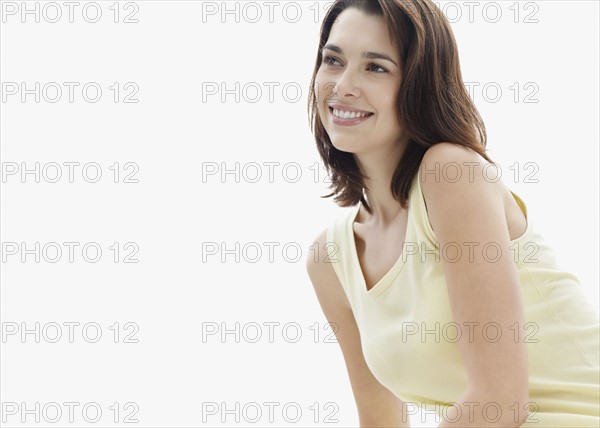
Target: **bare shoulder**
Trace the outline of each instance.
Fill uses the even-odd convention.
[[[434,145],[428,149],[422,159],[419,180],[424,197],[427,201],[435,199],[455,197],[459,198],[485,194],[486,197],[498,198],[502,201],[507,190],[501,180],[497,179],[498,175],[497,167],[494,163],[490,163],[477,152],[469,148],[458,144],[443,142]],[[464,202],[457,199],[457,203]]]
[[[333,266],[333,262],[340,262],[335,258],[331,258],[327,250],[328,246],[327,237],[327,228],[325,228],[313,239],[310,246],[311,250],[307,252],[306,263],[306,269],[314,288],[321,303],[328,306],[336,304],[339,304],[346,308],[350,307],[338,277]]]
[[[469,148],[459,144],[447,142],[441,142],[431,146],[426,152],[425,155],[427,157],[452,157],[471,154],[472,155],[478,155],[475,151]]]
[[[485,212],[492,213],[500,213],[497,220],[506,222],[511,239],[522,234],[527,222],[524,215],[511,194],[510,190],[501,179],[501,171],[495,163],[489,162],[478,153],[472,149],[456,144],[443,142],[429,148],[423,157],[420,167],[421,172],[418,178],[426,205],[431,226],[434,231],[439,227],[444,228],[449,219],[449,212],[462,213],[464,221],[467,216],[473,215],[473,221],[484,223],[481,217]]]
[[[325,228],[317,234],[317,235],[312,241],[309,248],[312,249],[307,252],[306,263],[306,269],[311,278],[330,274],[330,270],[335,274],[332,267],[325,263],[327,256],[326,252],[321,250],[326,243],[327,237],[327,228]],[[318,248],[318,251],[313,251],[314,248]]]
[[[482,157],[479,153],[467,147],[458,144],[443,142],[431,146],[425,153],[422,160],[422,169],[429,171],[435,171],[439,170],[441,175],[445,169],[460,167],[461,169],[466,168],[484,168],[489,162]],[[445,171],[449,177],[450,173],[455,171]]]

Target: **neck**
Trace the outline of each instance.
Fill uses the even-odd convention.
[[[377,152],[359,153],[354,155],[361,171],[365,177],[365,184],[364,195],[367,202],[373,211],[371,215],[365,210],[361,210],[357,219],[360,223],[368,223],[373,226],[385,228],[392,223],[399,213],[403,211],[399,201],[394,198],[391,191],[391,183],[394,171],[404,152],[406,146],[406,142],[400,142],[388,149]]]

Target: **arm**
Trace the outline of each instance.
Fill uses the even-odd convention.
[[[436,166],[440,172],[436,178],[434,174],[423,174],[419,177],[431,224],[440,247],[450,244],[447,248],[458,245],[463,255],[454,261],[454,255],[440,258],[446,282],[454,321],[461,326],[474,321],[479,328],[474,335],[463,334],[458,343],[468,376],[468,386],[458,403],[459,412],[455,407],[449,408],[439,427],[520,427],[527,417],[528,387],[528,364],[526,344],[514,338],[514,328],[524,328],[524,314],[519,280],[510,249],[510,239],[505,218],[501,181],[494,183],[487,179],[483,167],[487,162],[474,151],[449,143],[443,143],[430,147],[424,157],[422,170],[433,171]],[[447,180],[441,172],[449,162],[460,166],[460,178],[455,182],[455,167],[447,169]],[[482,327],[488,323],[497,323],[497,329],[490,329],[487,336],[482,333]],[[469,166],[463,162],[476,162],[469,176]],[[469,412],[469,402],[475,402],[471,405],[472,413]],[[502,334],[496,342],[497,332]],[[487,405],[487,415],[482,410]]]
[[[361,346],[359,332],[351,308],[344,291],[330,262],[326,261],[326,251],[318,251],[321,259],[316,263],[310,251],[306,261],[306,268],[323,312],[329,322],[338,326],[336,337],[342,351],[359,415],[360,427],[410,427],[409,418],[403,411],[406,407],[403,402],[390,391],[379,383],[373,375],[365,362]],[[326,229],[314,240],[320,249],[325,248],[326,238]]]

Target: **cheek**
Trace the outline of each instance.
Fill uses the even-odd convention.
[[[385,91],[382,91],[379,95],[378,99],[380,100],[380,105],[385,107],[386,112],[395,112],[396,108],[397,110],[397,106],[396,97],[390,94],[394,93],[389,90]]]
[[[317,101],[319,110],[327,108],[329,104],[335,102],[333,91],[334,87],[333,85],[324,83],[323,81],[318,78],[323,76],[318,74],[317,74],[315,82],[314,87],[313,87]]]
[[[385,115],[389,121],[395,125],[397,122],[397,112],[398,108],[397,101],[395,97],[393,98],[387,97],[383,99],[381,104],[385,109]]]
[[[327,93],[327,86],[323,84],[323,80],[324,76],[323,73],[319,72],[316,75],[315,79],[314,90],[318,100],[319,100],[320,104],[328,94]]]

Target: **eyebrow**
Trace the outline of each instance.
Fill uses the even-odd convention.
[[[387,55],[381,53],[364,51],[360,54],[365,58],[372,59],[381,59],[386,60],[391,62],[395,65],[398,66],[396,62],[391,58]],[[331,44],[327,44],[321,49],[323,50],[328,49],[337,53],[343,54],[342,49],[336,45]]]

